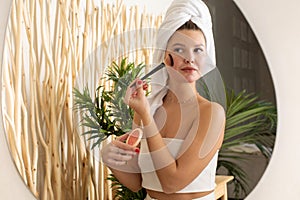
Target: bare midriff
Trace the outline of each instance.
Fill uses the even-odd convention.
[[[148,195],[152,198],[154,199],[161,200],[171,200],[169,199],[176,200],[190,200],[198,198],[203,197],[215,191],[211,190],[213,191],[198,192],[194,193],[179,193],[167,194],[162,192],[150,190],[147,190]]]

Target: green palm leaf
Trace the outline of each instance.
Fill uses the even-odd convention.
[[[243,144],[255,144],[260,151],[269,159],[272,152],[269,150],[273,148],[275,136],[277,117],[276,108],[271,103],[258,100],[259,97],[253,94],[247,94],[245,90],[237,94],[235,94],[233,90],[227,89],[226,93],[227,103],[225,132],[223,144],[219,153],[218,169],[221,168],[225,168],[228,175],[233,175],[235,178],[233,182],[235,186],[235,194],[241,193],[246,193],[248,185],[248,177],[246,172],[241,168],[241,163],[245,158],[245,153],[238,153],[232,150],[236,147]]]
[[[119,66],[114,61],[107,71],[104,78],[105,82],[112,82],[112,87],[107,89],[102,85],[98,86],[95,92],[95,96],[94,101],[91,97],[88,88],[84,88],[82,94],[78,89],[74,88],[74,107],[82,113],[82,120],[80,125],[88,129],[82,135],[88,135],[90,140],[95,139],[96,141],[92,147],[99,145],[104,140],[111,135],[115,135],[118,136],[123,134],[131,129],[133,111],[122,101],[128,86],[136,77],[140,75],[145,66],[142,63],[135,67],[134,63],[127,63],[127,59],[122,59]]]
[[[94,101],[92,99],[87,87],[81,93],[78,89],[74,88],[74,100],[75,109],[79,110],[82,114],[82,122],[79,124],[87,129],[83,134],[84,136],[88,136],[88,140],[93,141],[91,149],[101,144],[101,142],[111,135],[115,135],[118,136],[123,134],[131,129],[133,112],[123,101],[127,87],[136,77],[140,76],[145,66],[143,63],[136,66],[132,63],[127,63],[127,59],[122,59],[119,65],[114,61],[105,74],[104,81],[112,83],[110,88],[106,88],[102,85],[96,88]],[[115,192],[114,199],[141,200],[145,198],[146,191],[143,189],[136,193],[131,191],[120,183],[120,182],[112,175],[107,178],[112,181],[112,187]]]

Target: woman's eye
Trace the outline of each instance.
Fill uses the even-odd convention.
[[[183,51],[183,49],[181,48],[175,48],[174,51],[176,53],[182,53]]]
[[[194,51],[196,53],[200,53],[204,52],[204,49],[202,48],[195,48]]]

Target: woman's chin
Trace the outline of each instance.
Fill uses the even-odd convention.
[[[168,69],[169,74],[170,78],[174,80],[175,82],[180,83],[192,83],[196,81],[200,78],[200,74],[195,72],[187,72],[179,71],[172,69]]]
[[[187,75],[184,76],[187,83],[193,83],[197,81],[200,77],[200,76],[191,75],[185,76]]]

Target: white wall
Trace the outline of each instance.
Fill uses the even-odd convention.
[[[300,82],[299,76],[300,72],[300,37],[300,24],[297,19],[300,19],[300,1],[296,0],[287,1],[277,0],[235,0],[245,15],[257,36],[269,64],[274,81],[277,98],[277,102],[279,115],[278,132],[273,156],[269,165],[264,175],[256,188],[249,196],[246,200],[266,200],[299,199],[300,194],[299,185],[300,176],[297,172],[300,167],[300,152],[298,148],[300,143],[299,122],[299,116],[300,111],[299,104],[300,94],[299,90]],[[24,200],[33,198],[21,180],[13,164],[8,151],[6,140],[3,131],[2,119],[1,118],[0,127],[1,131],[0,136],[0,198],[13,200],[18,199]],[[1,7],[0,18],[0,60],[2,60],[3,40],[8,12],[9,1],[5,0],[0,0]],[[169,4],[170,0],[149,0],[146,2],[151,4],[153,10],[160,10]]]
[[[253,30],[256,34],[264,52],[274,81],[278,110],[278,128],[274,152],[269,165],[263,177],[257,186],[247,199],[255,200],[264,199],[279,199],[300,199],[300,193],[299,187],[300,176],[298,172],[300,168],[300,155],[299,146],[300,142],[299,119],[299,101],[300,95],[299,91],[300,81],[299,77],[300,67],[300,62],[299,58],[300,54],[300,37],[300,24],[297,19],[300,19],[300,1],[294,0],[290,1],[274,0],[236,0],[238,5],[251,25]],[[261,198],[264,194],[265,198]]]
[[[124,4],[131,6],[134,5],[138,5],[141,7],[141,11],[144,7],[145,8],[147,12],[154,14],[159,14],[165,11],[167,11],[166,10],[171,2],[171,0],[124,0]],[[104,2],[110,2],[108,3],[116,2],[116,0],[104,0]]]

